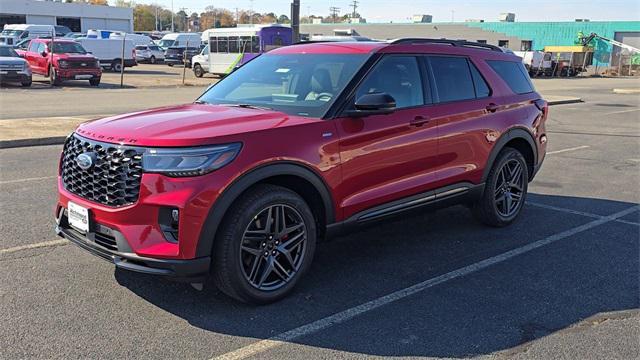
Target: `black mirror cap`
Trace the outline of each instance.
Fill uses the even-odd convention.
[[[393,113],[396,109],[396,101],[389,93],[372,93],[370,94],[366,94],[357,99],[354,105],[355,110],[349,110],[346,112],[347,116],[354,117],[363,117],[373,115],[381,115]]]
[[[41,54],[42,57],[46,57],[47,55],[47,54],[44,50]]]

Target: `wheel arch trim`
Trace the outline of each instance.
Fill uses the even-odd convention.
[[[533,166],[535,167],[538,162],[538,150],[532,134],[526,128],[512,128],[501,135],[493,147],[490,153],[484,169],[481,182],[486,182],[490,171],[500,151],[511,141],[517,139],[525,140],[530,146],[533,154]]]
[[[335,222],[335,209],[332,196],[327,185],[320,175],[306,165],[295,161],[278,161],[264,164],[246,171],[225,188],[209,210],[207,217],[201,230],[196,248],[196,257],[210,256],[212,253],[213,246],[218,229],[228,210],[239,196],[252,186],[266,179],[273,177],[286,175],[299,177],[310,183],[320,195],[325,209],[325,216],[327,224]]]

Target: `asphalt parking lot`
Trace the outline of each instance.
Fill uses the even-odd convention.
[[[270,306],[254,307],[233,302],[210,285],[198,292],[187,284],[173,283],[144,275],[114,270],[113,266],[56,237],[52,229],[59,145],[0,150],[0,270],[0,358],[178,358],[182,359],[237,358],[359,358],[383,356],[418,357],[567,358],[635,359],[640,355],[640,258],[640,97],[612,93],[612,87],[638,87],[637,79],[536,80],[536,85],[546,95],[574,95],[583,98],[584,103],[552,106],[548,123],[549,151],[541,171],[530,185],[528,203],[520,219],[508,229],[487,228],[474,221],[467,209],[461,206],[384,223],[319,245],[311,271],[291,297]],[[55,90],[63,104],[54,114],[61,117],[80,111],[72,106],[75,98],[79,108],[102,114],[117,110],[130,111],[152,100],[135,97],[154,90],[157,103],[163,95],[174,100],[195,88],[100,90],[112,92],[115,99],[91,106],[77,100],[80,91]],[[0,96],[19,96],[24,90],[6,88]],[[33,116],[54,116],[34,104]]]

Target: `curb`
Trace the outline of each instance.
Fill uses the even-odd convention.
[[[58,137],[35,138],[27,139],[5,140],[0,141],[0,149],[35,146],[56,145],[63,144],[67,136],[56,136]],[[580,98],[568,98],[570,99],[554,100],[548,102],[549,106],[576,103],[580,103],[584,101]]]
[[[14,148],[21,147],[39,146],[52,145],[56,145],[63,144],[67,136],[58,136],[56,137],[35,138],[27,139],[5,140],[0,141],[0,149]]]
[[[629,89],[619,88],[615,88],[611,91],[616,94],[640,94],[640,89]]]
[[[548,101],[548,104],[549,106],[566,104],[578,103],[582,103],[584,101],[580,98],[571,98],[567,99],[555,100]]]

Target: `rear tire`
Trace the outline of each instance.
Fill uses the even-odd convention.
[[[515,149],[506,146],[499,154],[495,161],[486,181],[482,197],[472,206],[472,213],[477,220],[487,225],[497,227],[504,227],[514,222],[521,212],[526,199],[528,187],[528,170],[526,162],[522,154]]]
[[[150,61],[151,64],[155,64],[156,63],[156,59],[155,56],[152,55],[149,61]]]
[[[21,86],[24,87],[30,87],[32,84],[32,80],[28,80],[28,81],[21,82]]]
[[[170,67],[173,67],[174,64],[172,63],[168,63],[166,64]]]
[[[101,79],[102,78],[93,78],[95,79],[90,79],[89,82],[91,86],[97,86],[95,87],[99,86]]]
[[[265,304],[275,302],[289,294],[310,266],[315,251],[316,235],[316,222],[308,205],[298,194],[288,189],[274,185],[260,184],[248,190],[229,209],[215,240],[213,258],[213,279],[220,290],[229,296],[240,301],[256,304]]]
[[[194,75],[199,78],[203,77],[204,73],[204,71],[200,64],[194,64],[193,69]]]
[[[114,72],[120,73],[122,70],[122,64],[120,60],[118,58],[111,63],[111,70]]]

